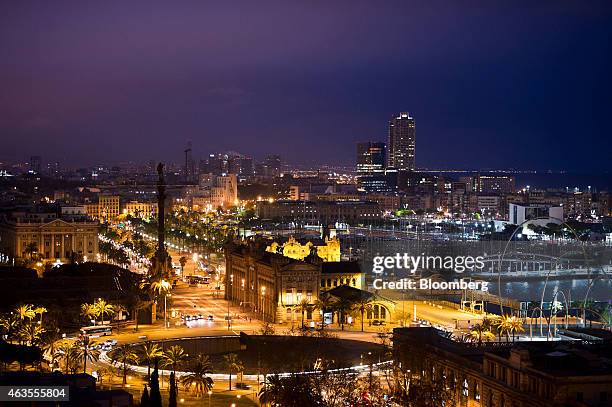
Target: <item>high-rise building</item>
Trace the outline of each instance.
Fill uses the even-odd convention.
[[[386,164],[386,148],[385,143],[379,142],[363,142],[357,144],[357,172],[360,174],[366,174],[384,171]]]
[[[281,159],[280,155],[268,155],[265,159],[263,164],[264,176],[271,177],[279,177],[281,172]]]
[[[399,115],[392,117],[389,123],[388,158],[388,167],[400,170],[415,170],[415,145],[416,135],[415,120],[407,113],[400,113]]]
[[[226,153],[222,153],[210,154],[205,165],[201,163],[200,168],[200,173],[211,173],[215,175],[234,174],[244,177],[249,177],[254,175],[253,158],[231,151]]]
[[[35,174],[40,174],[41,172],[41,160],[42,162],[41,156],[32,156],[30,159],[30,168],[29,172]]]

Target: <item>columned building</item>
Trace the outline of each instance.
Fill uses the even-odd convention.
[[[47,261],[91,260],[95,260],[98,253],[98,233],[99,223],[86,220],[77,220],[67,221],[60,219],[24,218],[4,218],[0,223],[0,250],[4,255],[14,259],[37,259]]]
[[[240,306],[244,312],[252,312],[259,315],[265,321],[296,326],[302,322],[302,314],[306,324],[321,321],[324,316],[326,323],[332,323],[334,319],[331,308],[324,311],[314,307],[318,299],[325,296],[338,300],[356,301],[363,297],[368,299],[368,312],[363,313],[366,326],[376,321],[393,322],[395,315],[395,303],[365,290],[365,277],[357,261],[325,261],[313,252],[305,258],[297,259],[266,251],[267,242],[259,239],[245,244],[231,244],[226,247],[226,269],[225,298]],[[346,315],[345,323],[351,323]]]

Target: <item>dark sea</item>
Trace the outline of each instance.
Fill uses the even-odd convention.
[[[516,188],[520,189],[529,185],[531,188],[544,189],[567,189],[572,190],[576,188],[582,191],[587,191],[590,186],[592,192],[605,191],[612,191],[612,170],[608,172],[592,173],[564,172],[549,172],[545,171],[531,172],[491,172],[481,171],[482,174],[510,175],[515,177],[516,181]],[[477,175],[478,171],[472,172],[444,172],[439,174],[446,177],[457,178],[461,176]]]

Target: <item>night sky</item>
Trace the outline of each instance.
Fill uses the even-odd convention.
[[[608,170],[612,151],[612,1],[471,2],[347,1],[250,1],[239,2],[1,1],[0,7],[0,159],[19,161],[35,154],[73,166],[123,160],[145,161],[159,159],[180,161],[186,140],[192,140],[195,158],[213,151],[235,150],[260,158],[269,153],[279,153],[291,163],[354,163],[356,141],[386,141],[388,120],[394,112],[409,111],[417,122],[417,166],[427,167],[564,169],[586,171]]]

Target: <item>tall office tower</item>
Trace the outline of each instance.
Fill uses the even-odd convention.
[[[416,137],[415,120],[407,113],[402,113],[392,118],[389,123],[388,158],[388,167],[400,170],[415,170],[415,141]]]
[[[41,156],[31,156],[30,161],[30,168],[29,172],[35,174],[40,174],[41,172],[41,163],[42,161]]]
[[[268,155],[264,161],[264,166],[265,176],[272,177],[279,177],[281,172],[281,159],[280,155]]]
[[[365,174],[384,171],[386,164],[386,148],[385,143],[379,142],[364,142],[360,143],[357,143],[357,172],[360,174]]]
[[[195,167],[194,162],[192,156],[192,145],[191,141],[189,141],[184,151],[185,155],[184,176],[186,182],[194,182],[195,178]]]

